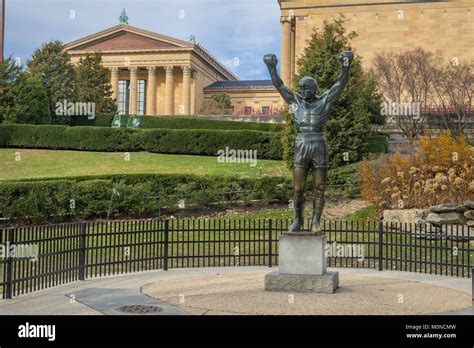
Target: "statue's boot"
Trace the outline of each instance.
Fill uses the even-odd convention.
[[[322,209],[320,209],[315,203],[315,207],[313,209],[313,214],[311,224],[311,232],[312,232],[316,235],[322,235],[321,229],[320,226],[320,221],[322,214]]]
[[[303,199],[298,202],[299,201],[297,201],[295,209],[296,214],[293,222],[288,231],[290,233],[300,232],[303,229],[304,225],[304,199]]]

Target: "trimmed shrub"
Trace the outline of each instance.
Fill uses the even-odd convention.
[[[186,206],[193,205],[201,209],[212,203],[226,201],[243,200],[247,202],[254,199],[270,202],[287,203],[293,196],[291,177],[263,177],[259,179],[231,177],[209,177],[179,174],[125,174],[114,175],[69,177],[60,180],[56,178],[34,179],[27,181],[0,181],[0,217],[20,221],[54,221],[97,218],[105,218],[111,205],[110,217],[114,218],[154,216],[159,208],[167,207],[167,211],[175,211],[180,199],[184,199]],[[347,185],[352,182],[356,164],[329,171],[328,184],[335,185]],[[313,188],[310,180],[307,186],[308,194]],[[248,191],[244,195],[238,191]],[[70,208],[73,199],[74,208]],[[114,188],[118,195],[112,193]]]
[[[382,153],[386,153],[387,148],[388,146],[388,142],[389,136],[386,134],[377,134],[366,138],[365,144],[365,150],[363,150],[367,153],[375,153],[377,154]]]
[[[355,163],[339,167],[329,170],[328,175],[328,184],[333,185],[339,186],[343,187],[344,192],[350,196],[353,196],[359,194],[361,189],[358,180],[358,171],[359,163]]]
[[[0,211],[3,218],[16,219],[23,221],[34,221],[49,217],[57,217],[71,212],[71,200],[74,200],[77,210],[81,211],[84,218],[90,217],[92,213],[100,215],[106,206],[106,200],[111,196],[107,189],[111,185],[110,181],[104,180],[92,180],[76,183],[72,181],[64,180],[58,180],[56,181],[14,182],[0,182],[0,194],[3,198],[0,202]]]
[[[162,129],[136,130],[120,128],[87,127],[47,126],[17,125],[0,125],[0,147],[9,147],[43,149],[55,149],[93,151],[148,151],[154,153],[198,155],[216,155],[218,150],[228,148],[233,149],[256,150],[259,159],[281,159],[282,151],[278,133],[238,130],[240,131],[212,130],[195,130],[191,129],[185,130]]]
[[[283,177],[265,177],[261,179],[252,179],[204,177],[188,175],[125,175],[69,178],[61,180],[49,179],[24,182],[16,181],[6,181],[0,182],[0,217],[20,221],[55,221],[76,219],[105,218],[110,210],[110,217],[138,217],[151,216],[160,207],[166,206],[168,211],[175,210],[180,199],[185,199],[186,206],[193,205],[199,207],[204,207],[210,203],[226,200],[241,200],[243,196],[238,194],[231,197],[223,197],[224,192],[245,190],[251,191],[250,196],[254,199],[267,199],[273,201],[287,202],[292,193],[291,179]],[[119,194],[114,194],[114,189]]]
[[[190,118],[175,116],[143,116],[142,129],[200,129],[223,130],[251,130],[269,132],[280,132],[283,127],[279,124],[274,124],[251,122],[225,121]],[[94,119],[89,119],[85,116],[76,117],[72,117],[70,124],[72,126],[87,126],[110,127],[115,114],[97,114]]]
[[[136,138],[136,131],[125,129],[119,129],[92,127],[43,126],[17,125],[0,125],[0,146],[5,147],[10,147],[46,149],[82,150],[93,151],[138,151],[139,147]]]
[[[116,114],[96,114],[95,118],[94,119],[90,119],[86,116],[79,116],[71,117],[70,121],[70,125],[73,126],[84,126],[107,127],[111,127],[112,121],[115,115]]]
[[[209,129],[232,130],[251,130],[267,132],[280,132],[282,129],[282,125],[276,124],[249,122],[227,121],[200,119],[180,117],[164,116],[145,116],[143,119],[143,128],[153,128],[176,129]]]

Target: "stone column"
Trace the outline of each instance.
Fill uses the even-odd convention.
[[[136,115],[137,113],[137,101],[138,79],[138,68],[136,67],[131,67],[129,68],[130,72],[130,113],[132,115]]]
[[[295,77],[295,70],[296,64],[295,60],[296,38],[296,25],[292,25],[291,33],[290,54],[290,81],[291,87],[293,87],[295,83],[294,79]]]
[[[184,115],[190,115],[190,104],[191,82],[191,67],[189,66],[184,66],[182,67],[183,73],[183,106],[182,110]]]
[[[291,66],[291,19],[286,17],[281,19],[282,27],[282,42],[281,65],[281,76],[283,81],[286,85],[290,85],[291,81],[290,82]]]
[[[164,69],[166,69],[166,75],[165,96],[165,115],[172,115],[174,111],[174,67],[172,66],[168,66]]]
[[[192,115],[197,114],[196,105],[196,88],[197,84],[196,71],[194,71],[192,75],[191,84],[191,99],[190,114]]]
[[[148,73],[147,87],[146,102],[146,115],[155,115],[156,113],[156,67],[152,66],[151,67],[147,67]]]
[[[117,101],[118,101],[118,94],[119,74],[119,69],[116,67],[114,67],[110,69],[111,73],[111,78],[112,94],[112,98]]]

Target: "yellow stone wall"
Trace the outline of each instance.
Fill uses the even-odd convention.
[[[261,107],[283,108],[285,105],[279,93],[274,89],[256,89],[248,89],[234,90],[224,89],[217,91],[205,91],[204,96],[205,100],[207,100],[215,94],[222,93],[228,94],[231,100],[231,102],[234,108],[234,114],[243,114],[245,107],[251,107],[257,110],[261,110]]]
[[[199,114],[203,104],[204,100],[204,88],[208,86],[217,81],[216,77],[209,73],[205,69],[202,64],[195,64],[196,68],[194,83],[194,87],[192,89],[195,95],[194,101],[192,103],[193,110],[192,114]]]
[[[330,20],[342,14],[347,18],[346,28],[350,31],[355,30],[359,36],[352,42],[356,53],[363,57],[364,66],[370,66],[371,61],[378,52],[387,51],[397,51],[420,46],[428,50],[440,53],[447,59],[457,58],[460,62],[474,59],[474,38],[473,17],[474,0],[458,0],[447,2],[419,3],[384,4],[361,6],[360,2],[371,3],[394,2],[393,0],[361,0],[358,5],[358,1],[326,0],[281,0],[281,11],[282,19],[291,18],[292,27],[295,32],[295,38],[294,47],[297,58],[301,56],[314,30],[322,28],[324,20]],[[333,5],[349,5],[356,4],[356,6],[343,6],[337,7]],[[313,6],[328,6],[318,8]]]

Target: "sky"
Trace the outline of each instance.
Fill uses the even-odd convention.
[[[130,25],[188,41],[191,35],[196,36],[196,41],[207,49],[241,79],[269,79],[268,73],[262,59],[265,53],[280,53],[281,41],[281,28],[279,20],[280,12],[277,0],[95,0],[6,0],[5,47],[4,57],[12,56],[24,65],[34,51],[43,43],[53,40],[59,40],[66,43],[118,24],[118,18],[123,8],[127,11]]]

